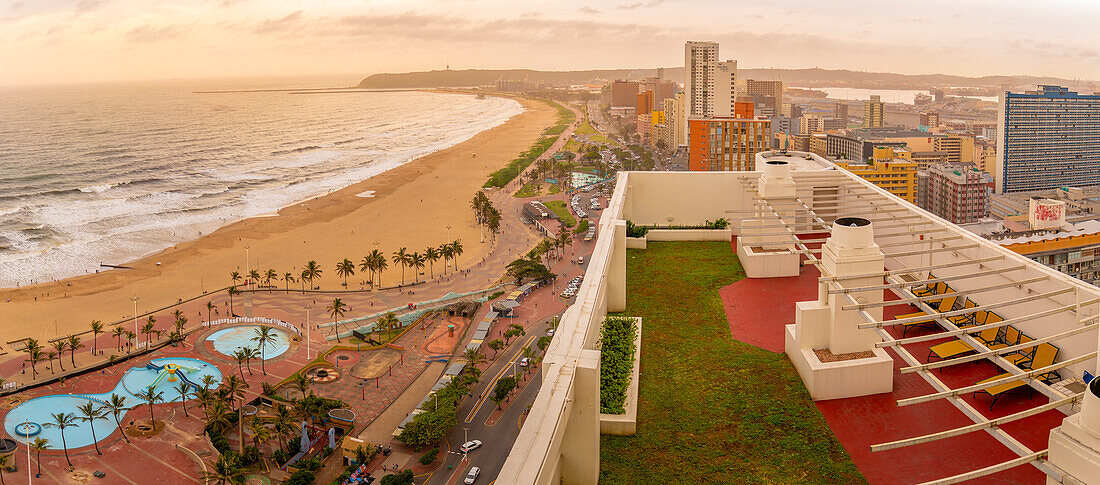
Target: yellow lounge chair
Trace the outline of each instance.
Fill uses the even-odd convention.
[[[1032,360],[1036,346],[1030,346],[1016,351],[1009,354],[1002,355],[1002,357],[1017,366],[1025,365]],[[1022,344],[1035,340],[1025,335],[1021,335],[1018,344]],[[1003,348],[1004,346],[998,347]]]
[[[909,330],[922,326],[937,326],[936,322],[933,317],[928,319],[899,324],[902,328],[902,337],[904,338]],[[922,311],[915,312],[906,314],[896,315],[893,319],[902,319],[923,316],[928,314]]]
[[[974,313],[970,313],[948,317],[949,322],[950,321],[958,327],[963,328],[978,325],[976,318],[976,312]],[[963,308],[972,308],[978,305],[967,297]],[[947,311],[946,309],[941,311]]]
[[[1001,340],[990,345],[989,348],[992,350],[996,350],[1018,344],[1022,335],[1019,330],[1012,326],[1007,326]]]
[[[960,340],[956,339],[948,342],[943,343],[930,347],[928,356],[925,362],[929,362],[933,354],[943,360],[959,356],[975,351],[970,345]]]
[[[1032,395],[1034,390],[1031,386],[1027,386],[1024,378],[1020,378],[1019,380],[1009,381],[1005,383],[985,389],[973,392],[973,397],[976,397],[980,393],[984,393],[990,395],[993,399],[990,405],[990,410],[992,410],[994,404],[999,397],[1021,387],[1027,387]],[[978,384],[982,384],[1014,375],[1010,373],[1002,373],[978,382]]]

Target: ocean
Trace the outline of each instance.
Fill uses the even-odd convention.
[[[95,272],[103,264],[121,264],[210,232],[244,218],[274,214],[280,208],[348,186],[424,155],[459,143],[520,113],[523,107],[511,99],[417,92],[381,92],[342,94],[292,94],[285,92],[198,93],[210,89],[304,87],[269,80],[251,83],[222,81],[0,88],[0,287],[14,287]]]

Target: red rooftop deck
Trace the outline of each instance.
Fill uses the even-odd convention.
[[[895,401],[935,392],[917,373],[903,375],[895,373],[892,393],[855,398],[820,401],[815,403],[868,482],[885,484],[916,483],[942,478],[997,464],[1018,457],[985,431],[872,454],[870,445],[930,434],[972,424],[970,419],[945,399],[898,408]],[[720,289],[732,335],[735,339],[773,352],[784,352],[783,328],[795,321],[795,302],[816,299],[818,271],[813,265],[806,265],[798,277],[757,279],[744,279]],[[1000,428],[1033,450],[1045,450],[1050,429],[1060,425],[1065,415],[1054,410],[1004,425]],[[951,388],[963,387],[1000,373],[1000,369],[987,359],[931,371]],[[968,394],[962,397],[988,418],[1005,416],[1047,403],[1045,396],[1036,392],[1033,397],[1014,395],[1001,397],[991,412],[988,396],[973,397]],[[971,482],[987,484],[1045,484],[1046,475],[1031,465],[1024,465]],[[923,361],[930,346],[944,342],[946,338],[904,346],[915,357]],[[884,307],[884,319],[918,310],[910,304]],[[896,370],[906,363],[891,350]],[[928,329],[911,332],[908,336],[922,335],[939,330]],[[899,299],[891,291],[885,291],[885,300]],[[890,328],[891,334],[900,339],[900,331]]]

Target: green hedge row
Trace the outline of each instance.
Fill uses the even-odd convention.
[[[601,365],[600,412],[608,414],[621,414],[625,412],[624,405],[627,389],[630,383],[634,363],[635,345],[635,339],[637,328],[637,323],[633,318],[623,317],[607,317],[602,324],[600,341]]]

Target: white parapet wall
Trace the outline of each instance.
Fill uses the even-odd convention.
[[[638,392],[639,386],[640,362],[642,339],[642,320],[639,316],[634,319],[637,323],[635,339],[635,348],[631,378],[626,394],[623,414],[600,414],[600,433],[615,435],[632,435],[636,433],[637,423]]]

